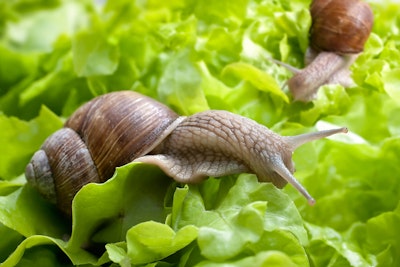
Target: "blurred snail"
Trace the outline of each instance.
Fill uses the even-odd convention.
[[[267,128],[250,119],[225,111],[210,110],[186,117],[178,115],[166,106],[148,97],[132,91],[119,91],[99,96],[80,107],[66,122],[64,127],[46,139],[40,150],[35,153],[26,168],[26,177],[29,183],[67,215],[71,216],[71,205],[73,198],[80,188],[90,182],[104,182],[112,176],[116,167],[135,161],[157,165],[168,175],[177,181],[185,183],[197,183],[209,176],[219,177],[230,174],[245,172],[254,173],[261,182],[271,182],[280,189],[288,182],[307,198],[309,203],[313,204],[314,200],[293,175],[294,167],[291,157],[294,150],[306,142],[322,138],[336,133],[347,132],[346,127],[293,136],[279,136]]]
[[[309,36],[310,46],[305,56],[305,61],[306,67],[301,70],[283,64],[295,74],[288,82],[288,86],[295,100],[305,101],[309,101],[314,98],[320,86],[326,84],[340,84],[346,87],[351,87],[354,83],[351,77],[350,67],[364,49],[364,45],[368,38],[371,32],[373,24],[373,14],[369,5],[361,0],[313,0],[310,7],[312,22],[310,29]]]

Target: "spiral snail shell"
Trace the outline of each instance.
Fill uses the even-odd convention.
[[[338,54],[348,54],[359,53],[363,51],[364,45],[368,38],[372,29],[373,23],[373,14],[368,4],[359,0],[314,0],[310,7],[310,11],[312,19],[312,24],[310,30],[310,44],[313,49],[317,51],[327,51],[334,52]]]
[[[252,120],[229,112],[215,110],[202,112],[186,117],[180,116],[164,105],[148,97],[132,91],[119,91],[99,96],[80,107],[67,121],[64,127],[46,139],[40,150],[35,153],[26,168],[26,177],[29,183],[50,201],[58,206],[61,211],[70,216],[72,199],[82,186],[90,182],[104,182],[112,176],[116,167],[135,161],[157,165],[167,174],[177,181],[187,183],[199,182],[209,176],[219,177],[225,175],[244,172],[255,173],[261,182],[271,182],[281,189],[288,181],[309,200],[310,205],[315,201],[306,190],[293,176],[294,168],[291,157],[294,150],[303,143],[322,138],[340,132],[347,132],[347,128],[341,128],[293,136],[282,137]]]

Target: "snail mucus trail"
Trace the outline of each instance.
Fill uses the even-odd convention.
[[[294,169],[292,154],[297,147],[307,142],[339,133],[347,133],[347,128],[341,128],[321,131],[293,136],[281,136],[248,118],[225,111],[217,110],[209,110],[185,117],[178,115],[166,106],[148,97],[132,91],[119,91],[99,96],[80,107],[66,122],[64,127],[48,137],[40,149],[33,156],[26,168],[26,180],[47,199],[58,206],[64,213],[70,216],[72,199],[81,187],[90,182],[104,182],[112,176],[116,167],[135,161],[157,165],[168,175],[177,181],[184,183],[197,183],[210,176],[217,177],[244,172],[256,174],[260,182],[270,182],[280,188],[290,182],[312,205],[315,201],[303,186],[293,177]]]

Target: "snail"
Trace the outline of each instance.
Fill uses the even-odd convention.
[[[162,103],[133,91],[120,91],[102,95],[86,103],[73,113],[62,128],[46,139],[40,150],[35,153],[26,167],[25,173],[28,183],[38,190],[46,199],[57,205],[62,212],[71,216],[71,204],[74,196],[83,185],[92,182],[103,182],[110,178],[117,167],[133,161],[157,165],[168,175],[178,182],[187,183],[197,183],[210,176],[219,177],[230,174],[245,172],[256,174],[260,182],[271,182],[279,188],[288,183],[292,184],[312,205],[315,201],[293,175],[294,167],[291,157],[294,150],[304,143],[342,132],[347,132],[346,127],[292,136],[281,136],[273,132],[266,127],[248,118],[225,111],[219,110],[204,111],[187,117],[178,115]]]
[[[305,56],[305,68],[300,70],[285,64],[282,64],[294,73],[287,83],[294,100],[297,100],[306,102],[312,100],[315,96],[319,87],[325,84],[340,84],[345,87],[351,87],[354,83],[351,77],[351,72],[349,68],[354,62],[363,50],[366,42],[372,30],[373,22],[373,14],[371,8],[367,3],[360,0],[313,0],[310,7],[312,22],[309,33],[309,40],[310,44]]]

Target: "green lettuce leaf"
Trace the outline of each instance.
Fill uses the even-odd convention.
[[[197,238],[197,229],[194,225],[189,225],[181,228],[175,233],[170,227],[164,224],[150,221],[136,225],[128,230],[127,234],[127,254],[131,259],[131,264],[140,264],[149,263],[163,259],[188,245]]]
[[[261,252],[254,256],[245,257],[242,259],[235,261],[224,263],[208,262],[204,262],[197,265],[197,267],[228,266],[242,267],[251,266],[271,266],[273,267],[286,266],[290,267],[301,266],[296,264],[292,261],[290,257],[281,252],[277,251],[270,251],[266,252]]]
[[[72,51],[73,55],[74,69],[78,77],[87,76],[106,75],[114,73],[118,65],[119,57],[119,51],[118,47],[112,39],[111,37],[105,37],[103,32],[99,31],[93,32],[95,31],[85,32],[83,31],[78,33],[74,38],[72,44]]]
[[[366,241],[367,241],[366,246],[368,250],[375,254],[377,258],[378,266],[397,266],[400,262],[399,251],[400,253],[400,243],[398,238],[399,234],[399,230],[398,226],[400,222],[400,204],[395,210],[388,212],[383,213],[369,220],[366,225],[367,236]]]
[[[47,136],[62,126],[62,122],[56,115],[46,108],[44,106],[40,112],[39,116],[28,122],[21,120],[16,117],[10,117],[0,113],[0,127],[2,130],[0,133],[0,145],[2,148],[2,153],[0,153],[0,178],[7,180],[14,178],[19,175],[24,171],[26,162],[35,150],[36,152]]]
[[[77,248],[87,243],[91,240],[98,243],[105,242],[116,242],[124,240],[126,232],[134,225],[143,221],[152,220],[164,221],[166,215],[164,209],[164,198],[172,181],[162,173],[159,169],[152,166],[143,166],[142,164],[134,163],[117,169],[115,177],[102,184],[89,184],[80,190],[76,196],[73,203],[73,223],[72,234],[68,246],[72,248]],[[151,186],[157,183],[157,187]],[[112,200],[109,196],[113,196]]]
[[[225,77],[230,76],[234,79],[238,81],[242,81],[249,82],[253,86],[262,91],[270,92],[275,95],[280,97],[282,101],[288,102],[289,100],[287,96],[281,89],[273,77],[272,77],[266,73],[259,70],[251,65],[245,63],[241,63],[233,63],[227,66],[223,69],[222,76]]]
[[[220,262],[233,258],[245,250],[250,248],[255,254],[263,250],[267,250],[267,246],[262,245],[265,241],[276,238],[277,242],[283,242],[283,239],[290,238],[297,250],[283,249],[283,251],[297,254],[302,251],[301,263],[305,263],[306,255],[300,244],[307,242],[307,236],[300,216],[292,202],[276,188],[269,184],[260,184],[253,175],[241,175],[236,181],[226,178],[222,180],[208,180],[198,187],[192,186],[178,189],[175,194],[170,222],[176,230],[189,225],[199,226],[198,243],[202,256],[210,260]],[[277,233],[278,227],[282,231],[287,231],[281,234]],[[283,248],[274,247],[270,250],[278,250]]]
[[[166,215],[164,209],[164,197],[167,192],[171,182],[159,169],[152,166],[145,166],[141,164],[135,163],[117,169],[116,176],[103,184],[89,184],[80,191],[74,200],[73,207],[73,216],[72,233],[69,228],[71,222],[57,212],[54,207],[43,199],[30,186],[25,186],[9,195],[0,198],[1,207],[7,207],[7,210],[0,209],[0,218],[3,224],[29,238],[18,246],[18,250],[14,252],[6,262],[18,262],[27,247],[51,244],[56,245],[69,257],[74,264],[93,264],[97,262],[96,258],[84,249],[96,248],[96,244],[101,244],[105,242],[116,242],[124,240],[126,233],[133,225],[146,220],[155,220],[164,221]],[[153,183],[159,185],[152,188]],[[104,252],[103,248],[100,253]]]
[[[6,260],[6,259],[16,248],[23,240],[23,236],[18,233],[19,232],[14,231],[7,227],[2,224],[0,224],[0,233],[2,237],[2,241],[0,244],[0,261],[2,262]]]
[[[363,256],[363,251],[354,243],[339,233],[328,227],[321,227],[309,224],[307,227],[310,233],[311,242],[309,248],[313,262],[318,266],[376,266],[376,259],[371,255]]]

